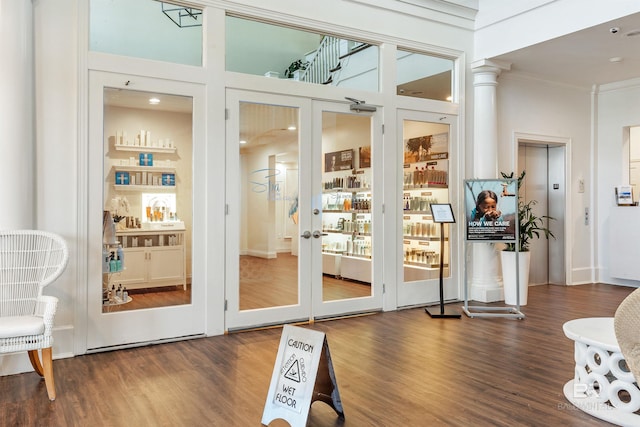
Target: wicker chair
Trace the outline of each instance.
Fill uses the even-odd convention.
[[[12,231],[0,231],[0,354],[27,351],[32,366],[39,375],[44,377],[49,400],[53,401],[56,397],[53,372],[52,351],[53,338],[52,333],[54,316],[57,308],[57,298],[42,295],[42,289],[58,278],[65,269],[68,259],[68,250],[65,241],[55,234],[34,230],[16,230]],[[37,350],[42,350],[42,364]]]
[[[634,376],[637,383],[640,379],[640,289],[636,289],[624,299],[617,309],[614,318],[614,326],[616,338],[621,351],[630,370]]]

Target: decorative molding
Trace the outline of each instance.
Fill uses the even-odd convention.
[[[478,10],[477,1],[471,0],[446,1],[442,0],[345,0],[393,12],[448,24],[452,26],[472,30],[475,28],[475,17]]]

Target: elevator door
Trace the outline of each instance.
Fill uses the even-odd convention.
[[[553,220],[545,221],[545,225],[551,230],[555,238],[545,239],[542,233],[539,239],[534,238],[531,242],[531,265],[536,267],[530,269],[529,283],[533,285],[544,284],[566,284],[564,243],[565,239],[565,208],[566,204],[565,163],[565,147],[561,145],[553,145],[543,142],[528,141],[524,142],[520,141],[518,149],[518,164],[519,172],[526,171],[525,179],[520,192],[521,199],[525,202],[532,200],[538,201],[533,207],[535,215],[539,217],[545,215],[553,218]]]

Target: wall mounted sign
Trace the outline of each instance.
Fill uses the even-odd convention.
[[[342,171],[346,170],[350,170],[354,168],[354,150],[350,148],[349,150],[345,150],[327,153],[325,153],[325,172]]]

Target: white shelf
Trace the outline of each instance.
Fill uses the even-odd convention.
[[[323,194],[340,193],[349,193],[353,194],[366,193],[370,193],[372,192],[372,188],[368,187],[369,188],[349,188],[335,187],[337,188],[327,189],[323,189]]]
[[[132,191],[130,192],[139,191],[149,192],[168,191],[176,191],[176,185],[171,186],[151,185],[129,185],[113,184],[114,189],[118,191]]]
[[[136,146],[128,145],[124,145],[116,144],[114,146],[116,151],[131,151],[138,152],[161,153],[175,153],[177,149],[176,147],[171,148],[161,147]]]
[[[111,168],[115,171],[134,172],[140,172],[163,173],[174,173],[175,175],[176,168],[170,167],[151,166],[123,165],[115,165]]]

